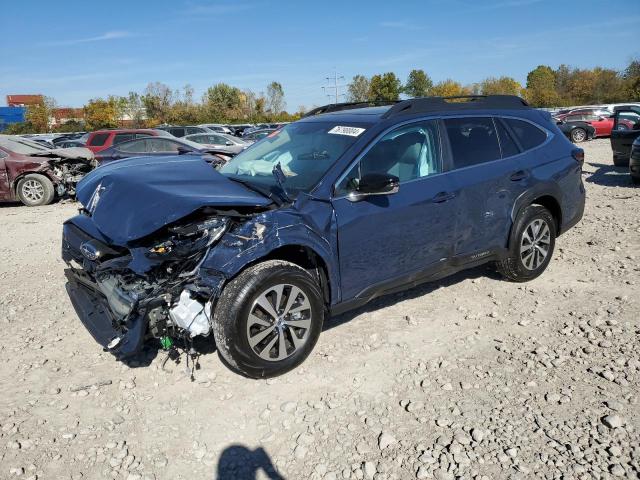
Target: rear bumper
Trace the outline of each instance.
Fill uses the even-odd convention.
[[[101,346],[119,358],[125,358],[136,354],[142,349],[144,337],[146,332],[146,321],[138,316],[131,315],[124,323],[117,322],[112,313],[105,297],[100,291],[95,283],[82,270],[66,269],[65,274],[67,278],[66,289],[76,313],[84,326]]]

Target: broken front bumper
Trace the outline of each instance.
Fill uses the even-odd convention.
[[[67,280],[66,289],[76,312],[81,321],[96,341],[104,348],[120,358],[126,358],[139,352],[142,347],[146,329],[146,321],[139,316],[130,316],[124,324],[119,324],[112,314],[107,300],[93,280],[81,270],[73,269],[65,269]]]

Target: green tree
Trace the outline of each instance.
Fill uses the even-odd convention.
[[[431,91],[431,95],[444,97],[459,96],[469,95],[472,94],[472,90],[468,87],[466,87],[459,83],[451,79],[446,79],[446,80],[439,82],[432,87]]]
[[[404,93],[411,97],[424,97],[430,95],[430,91],[433,86],[433,82],[429,76],[422,70],[415,69],[410,72],[403,90]]]
[[[56,108],[56,103],[54,99],[50,97],[43,97],[39,103],[27,106],[27,110],[25,116],[25,121],[38,133],[42,133],[50,131],[50,127],[54,109]]]
[[[503,76],[498,78],[492,77],[487,78],[480,82],[479,87],[481,95],[516,95],[518,96],[522,94],[522,88],[521,84],[511,77]]]
[[[559,102],[559,98],[555,88],[555,72],[548,66],[540,65],[528,73],[527,78],[527,83],[525,95],[530,104],[537,107],[550,107],[557,106]]]
[[[387,73],[375,75],[371,77],[368,97],[370,101],[394,101],[399,99],[402,87],[401,82],[393,72],[387,72]]]
[[[640,59],[633,59],[629,64],[624,71],[623,75],[625,86],[625,95],[628,101],[633,101],[635,102],[640,101]]]
[[[113,96],[106,100],[101,98],[91,99],[84,107],[85,123],[87,130],[95,130],[105,128],[115,128],[119,126],[119,106],[116,97]]]
[[[347,92],[347,100],[350,102],[362,102],[367,101],[369,97],[369,93],[370,83],[369,79],[363,75],[358,74],[353,77],[352,82],[348,85]]]
[[[239,88],[223,83],[220,83],[208,88],[203,97],[203,104],[204,114],[207,120],[218,122],[231,121],[241,117],[243,105],[243,94]]]
[[[141,99],[145,110],[147,119],[153,124],[167,123],[173,101],[173,92],[167,85],[160,82],[153,82],[148,84]]]
[[[266,95],[267,103],[267,108],[272,114],[277,115],[284,111],[286,107],[286,104],[284,100],[284,91],[282,85],[279,83],[274,81],[267,86],[267,91]]]
[[[11,135],[17,135],[35,133],[40,133],[30,122],[26,121],[24,122],[20,122],[9,124],[6,129],[1,133]]]

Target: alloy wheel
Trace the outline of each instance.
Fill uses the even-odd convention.
[[[278,284],[263,291],[254,301],[249,313],[247,323],[247,338],[250,346],[257,355],[266,361],[280,361],[292,355],[306,344],[311,330],[312,316],[311,305],[307,296],[302,289],[294,285],[288,284]]]
[[[35,203],[43,199],[45,193],[43,185],[37,180],[29,179],[22,184],[21,188],[21,192],[24,198],[31,202]]]
[[[572,137],[575,143],[576,142],[581,142],[585,140],[586,138],[586,132],[581,129],[577,129],[572,132]]]
[[[526,269],[531,270],[535,270],[543,264],[548,255],[551,241],[550,230],[549,226],[545,220],[539,218],[534,220],[524,229],[521,240],[520,249],[520,254],[521,260]]]

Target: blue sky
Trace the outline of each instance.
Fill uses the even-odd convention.
[[[489,76],[509,75],[524,83],[527,72],[539,64],[621,68],[633,57],[639,57],[640,0],[597,1],[593,0],[505,0],[291,1],[242,0],[70,1],[23,1],[3,2],[0,47],[0,105],[6,94],[39,93],[54,97],[60,106],[80,106],[89,99],[110,94],[124,95],[131,90],[142,92],[148,82],[161,81],[176,89],[191,83],[198,98],[212,84],[223,82],[260,92],[274,79],[283,85],[289,110],[328,103],[322,88],[335,68],[348,81],[355,75],[394,71],[404,81],[411,68],[423,68],[436,82],[450,77],[467,84]]]

